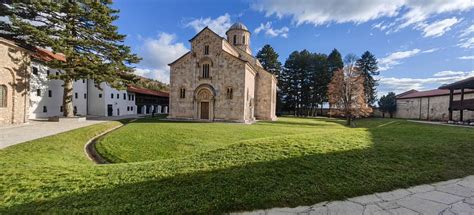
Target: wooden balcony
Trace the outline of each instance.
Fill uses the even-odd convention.
[[[474,99],[466,99],[462,102],[462,104],[460,100],[452,101],[452,110],[467,110],[474,111]]]

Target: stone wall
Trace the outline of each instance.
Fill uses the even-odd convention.
[[[262,70],[261,69],[257,75],[256,88],[256,102],[255,117],[260,120],[276,120],[276,113],[275,115],[276,107],[276,81],[273,75],[267,72]]]
[[[448,109],[449,105],[449,95],[442,95],[444,96],[425,97],[419,98],[397,99],[397,111],[395,114],[395,118],[417,119],[424,120],[443,121],[447,121],[449,118],[449,113]],[[464,111],[464,120],[474,120],[474,111]],[[453,111],[453,119],[458,121],[460,111]],[[474,93],[465,94],[465,99],[474,99]],[[454,95],[454,100],[460,100],[460,95]]]
[[[196,89],[201,86],[208,86],[210,87],[214,97],[211,105],[213,109],[213,120],[223,120],[244,121],[245,91],[244,81],[245,77],[245,62],[230,54],[223,50],[223,40],[209,30],[205,30],[191,41],[192,51],[170,66],[170,118],[189,119],[199,119],[198,104],[195,98]],[[202,79],[202,64],[210,63],[210,79]],[[233,99],[227,99],[226,95],[226,91],[229,86],[233,89]],[[209,45],[209,55],[204,55],[204,46]],[[180,89],[185,88],[185,98],[180,98]]]
[[[6,107],[0,107],[0,125],[17,124],[28,122],[28,108],[29,104],[28,99],[28,88],[30,69],[29,65],[30,63],[30,59],[27,51],[17,46],[11,42],[0,38],[0,86],[5,86],[7,91],[6,96]]]

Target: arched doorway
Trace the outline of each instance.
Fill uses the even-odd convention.
[[[197,119],[204,120],[213,120],[214,118],[214,97],[213,88],[210,86],[199,86],[195,92],[195,115]]]

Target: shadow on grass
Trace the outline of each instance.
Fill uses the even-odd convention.
[[[309,205],[328,200],[335,200],[415,185],[461,177],[474,174],[473,142],[447,137],[436,131],[430,132],[424,128],[416,130],[409,127],[405,129],[398,128],[392,130],[376,129],[368,129],[372,137],[373,144],[370,148],[323,154],[313,154],[277,160],[256,162],[239,166],[211,171],[176,175],[168,178],[156,179],[138,183],[120,185],[107,189],[98,189],[87,193],[67,195],[54,199],[23,204],[3,209],[8,213],[44,212],[125,213],[193,214],[218,214],[226,212],[288,206]],[[415,134],[423,136],[423,131],[432,136],[432,142],[419,142]],[[473,134],[465,133],[465,138],[472,140]],[[157,169],[150,165],[149,171]]]

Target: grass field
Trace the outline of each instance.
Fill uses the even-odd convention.
[[[461,177],[474,174],[474,129],[420,124],[400,120],[378,119],[359,120],[357,129],[343,126],[343,122],[337,120],[281,118],[278,122],[262,122],[252,125],[216,123],[161,122],[154,119],[144,119],[129,124],[104,137],[97,145],[98,151],[115,164],[95,165],[84,155],[84,144],[91,137],[121,123],[111,122],[96,125],[10,147],[0,151],[0,213],[68,213],[73,212],[96,213],[192,213],[218,214],[224,212],[286,206],[308,205],[327,200],[334,200],[415,185]]]

